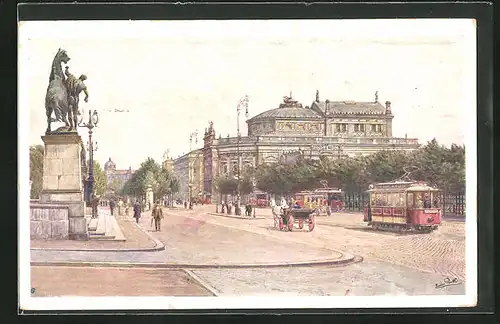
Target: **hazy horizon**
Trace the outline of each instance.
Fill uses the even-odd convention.
[[[475,51],[475,26],[472,20],[445,19],[373,20],[227,21],[101,21],[21,22],[19,29],[19,104],[20,118],[29,118],[29,145],[41,144],[46,126],[44,100],[52,60],[59,47],[68,51],[70,72],[88,75],[89,102],[79,101],[86,117],[89,109],[98,109],[101,121],[93,133],[99,147],[94,156],[102,165],[111,157],[119,169],[137,168],[148,156],[161,162],[164,151],[168,149],[174,158],[189,151],[189,133],[199,130],[198,144],[193,143],[193,149],[201,146],[204,129],[212,119],[217,135],[236,136],[236,104],[241,97],[249,95],[249,117],[279,106],[283,96],[292,92],[294,98],[305,106],[312,104],[317,89],[321,100],[340,100],[373,101],[375,91],[379,92],[379,102],[391,101],[393,113],[393,136],[416,138],[423,144],[435,137],[443,145],[466,144],[467,122],[475,112],[475,80],[468,77],[467,68],[476,63],[470,53]],[[245,112],[240,115],[240,131],[246,136]],[[86,129],[79,129],[85,143],[88,138]],[[111,112],[116,109],[130,112]],[[53,130],[60,125],[53,122]]]

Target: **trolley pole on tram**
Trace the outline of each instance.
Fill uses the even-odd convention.
[[[240,117],[241,107],[245,107],[245,114],[248,118],[248,96],[246,95],[241,99],[239,101],[237,107],[237,198],[235,212],[236,215],[241,215],[241,197],[240,186],[241,178],[240,176],[241,172],[240,149],[240,141],[241,137],[240,130]]]

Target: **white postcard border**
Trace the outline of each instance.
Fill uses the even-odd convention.
[[[476,32],[464,36],[469,40],[464,45],[470,59],[464,67],[466,74],[464,78],[464,92],[466,96],[466,108],[470,123],[466,127],[465,143],[466,147],[466,270],[466,295],[392,296],[323,296],[319,297],[309,296],[292,297],[288,296],[278,296],[272,297],[268,295],[219,297],[32,297],[30,293],[30,226],[29,191],[29,116],[18,109],[18,144],[19,170],[18,197],[19,277],[19,305],[22,310],[123,310],[132,309],[155,310],[202,309],[252,309],[327,308],[390,308],[413,307],[464,307],[477,305],[477,171],[476,154],[477,150],[476,109]],[[18,83],[18,107],[29,107],[29,103]],[[22,66],[18,61],[18,71],[22,71]]]

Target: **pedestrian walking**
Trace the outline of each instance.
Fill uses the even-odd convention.
[[[136,219],[136,223],[138,223],[141,215],[141,208],[140,204],[136,201],[133,206],[134,216],[132,216]]]
[[[161,231],[161,220],[163,217],[162,209],[161,208],[159,202],[157,202],[154,206],[152,212],[152,217],[154,220],[155,226],[155,230],[157,231]]]
[[[110,212],[113,217],[114,214],[115,204],[114,200],[112,200],[109,202]]]

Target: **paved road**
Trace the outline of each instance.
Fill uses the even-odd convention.
[[[210,207],[201,208],[192,212],[179,211],[187,216],[195,218],[200,221],[252,232],[284,241],[306,244],[312,247],[316,247],[336,249],[379,261],[412,268],[426,272],[430,272],[465,280],[465,224],[460,222],[446,222],[435,232],[428,234],[400,234],[384,232],[375,232],[368,229],[360,214],[335,214],[331,217],[317,217],[317,226],[313,232],[295,231],[291,233],[277,231],[272,228],[272,222],[270,214],[266,215],[261,211],[260,215],[270,217],[263,220],[239,220],[230,218],[208,215],[204,211]]]
[[[463,281],[465,274],[465,246],[464,223],[446,222],[436,233],[419,235],[401,235],[360,230],[362,215],[336,214],[332,217],[319,217],[314,231],[281,232],[274,229],[271,218],[245,220],[209,215],[214,206],[202,206],[192,211],[182,210],[166,211],[162,232],[150,232],[167,246],[164,252],[63,252],[31,251],[33,261],[53,260],[100,261],[211,263],[218,262],[256,262],[312,259],[335,255],[338,250],[363,256],[363,262],[342,267],[312,267],[269,269],[205,269],[192,271],[223,295],[272,293],[316,295],[371,295],[464,294],[464,284],[437,289],[434,285],[447,277],[456,277]],[[150,228],[149,213],[139,221],[144,228]]]

